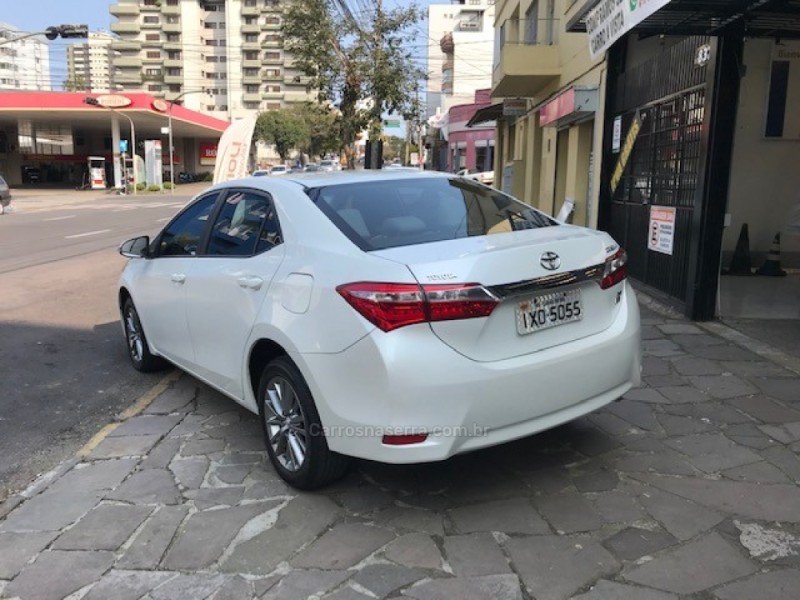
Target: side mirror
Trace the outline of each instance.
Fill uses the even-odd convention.
[[[148,249],[150,242],[149,236],[141,236],[126,241],[119,246],[119,253],[123,256],[129,258],[148,258]]]

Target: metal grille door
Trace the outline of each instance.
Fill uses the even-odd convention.
[[[641,129],[618,187],[602,206],[608,230],[629,254],[629,273],[636,279],[682,303],[686,298],[691,235],[698,186],[702,180],[703,129],[706,119],[706,65],[696,63],[697,50],[708,43],[708,38],[691,37],[668,49],[641,65],[620,75],[618,79],[611,119],[622,115],[622,132],[628,132],[637,115],[641,121]],[[676,208],[676,220],[672,255],[647,250],[651,206]]]

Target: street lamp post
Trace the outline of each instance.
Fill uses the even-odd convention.
[[[105,108],[114,114],[125,117],[130,122],[131,139],[132,147],[131,152],[133,168],[133,194],[136,195],[137,191],[136,187],[138,182],[137,178],[136,143],[135,125],[131,117],[110,107],[103,106],[98,102],[96,98],[89,97],[85,97],[83,101],[86,104]],[[123,181],[123,189],[127,194],[127,181]],[[123,171],[125,171],[124,166],[123,164]]]
[[[36,36],[43,35],[49,40],[54,40],[59,36],[64,39],[77,38],[88,38],[88,25],[68,25],[64,24],[59,26],[52,26],[43,31],[37,32],[29,32],[14,38],[8,39],[0,39],[0,45],[3,45],[19,41]]]
[[[169,101],[168,118],[168,124],[169,132],[168,141],[169,145],[170,179],[171,186],[170,189],[170,193],[174,194],[175,183],[174,180],[174,159],[173,136],[172,113],[173,106],[182,98],[188,94],[205,93],[205,90],[191,90],[189,91],[185,91]]]

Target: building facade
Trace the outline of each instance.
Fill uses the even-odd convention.
[[[0,90],[31,90],[48,91],[52,89],[52,84],[50,70],[49,49],[44,39],[40,37],[32,37],[24,40],[3,44],[0,48]],[[15,26],[0,22],[0,40],[12,39],[26,33],[21,31]]]
[[[599,187],[599,171],[596,158],[601,155],[603,135],[603,103],[599,100],[605,96],[605,58],[591,59],[587,35],[566,32],[566,24],[581,5],[571,0],[497,0],[495,22],[496,40],[492,81],[492,98],[505,106],[499,115],[496,141],[495,180],[497,186],[525,200],[549,214],[557,214],[568,200],[573,206],[572,223],[596,227]]]
[[[167,100],[186,94],[183,102],[188,108],[206,113],[220,119],[233,120],[265,110],[272,110],[312,99],[303,80],[282,48],[280,0],[120,0],[109,8],[116,20],[110,28],[122,38],[112,46],[116,53],[113,62],[115,83],[121,91],[141,90]]]
[[[494,32],[495,0],[452,0],[450,4],[431,5],[428,10],[428,87],[426,100],[428,115],[445,114],[453,106],[473,103],[476,90],[489,88],[491,84],[492,54],[494,45]]]
[[[118,39],[112,35],[101,32],[90,32],[86,43],[72,44],[67,47],[67,78],[63,86],[73,91],[85,91],[94,93],[109,92],[115,90],[113,71],[113,63],[114,51],[111,43]]]

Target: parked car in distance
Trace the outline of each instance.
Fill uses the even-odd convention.
[[[252,176],[259,177],[264,176],[268,176],[270,173],[268,169],[261,169],[253,171]]]
[[[319,164],[320,170],[328,172],[337,171],[341,170],[341,166],[337,160],[329,159],[322,159]]]
[[[138,371],[152,371],[172,362],[259,415],[268,454],[279,476],[300,489],[312,489],[341,477],[351,456],[388,463],[424,463],[522,438],[581,417],[618,399],[640,381],[640,319],[636,298],[626,279],[626,254],[607,233],[561,223],[504,193],[452,174],[394,170],[251,178],[214,185],[185,206],[152,240],[145,235],[122,243],[120,253],[130,258],[119,280],[118,303],[130,360]]]
[[[289,172],[289,168],[285,165],[273,165],[269,170],[269,174],[272,176],[276,176],[285,175]]]
[[[470,179],[478,181],[486,185],[490,185],[491,186],[494,182],[494,171],[476,172],[471,172],[467,169],[463,169],[457,173],[457,175]]]
[[[319,165],[315,163],[309,163],[305,166],[304,171],[307,172],[319,172],[321,169]]]
[[[10,188],[4,178],[0,174],[0,215],[4,214],[6,207],[10,204],[11,198]]]

